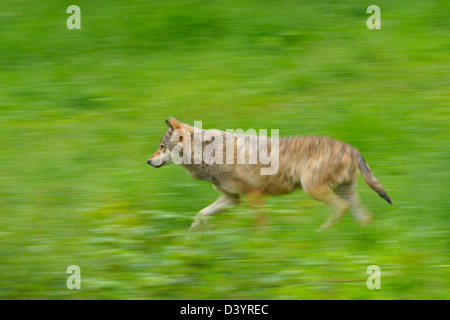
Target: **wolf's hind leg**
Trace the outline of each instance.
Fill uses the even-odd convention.
[[[350,202],[336,195],[333,191],[328,188],[321,188],[319,189],[308,189],[310,190],[305,189],[308,194],[315,199],[319,201],[323,202],[327,204],[333,208],[333,212],[327,221],[320,226],[319,231],[325,230],[330,228],[343,217],[348,210],[350,206]]]
[[[350,202],[350,209],[355,219],[363,225],[367,225],[373,220],[373,216],[362,203],[358,194],[356,190],[356,182],[348,185],[341,185],[335,188],[335,193],[340,197]]]
[[[234,195],[222,194],[216,201],[210,205],[201,210],[195,217],[195,219],[191,226],[191,231],[195,230],[199,228],[206,223],[207,217],[220,213],[239,203],[239,197]]]

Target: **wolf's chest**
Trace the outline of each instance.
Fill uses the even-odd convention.
[[[220,184],[220,182],[224,177],[228,171],[226,165],[208,164],[199,164],[197,165],[194,164],[190,165],[182,165],[195,179],[207,181],[214,184]]]

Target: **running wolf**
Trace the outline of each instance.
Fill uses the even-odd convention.
[[[331,228],[349,209],[356,219],[366,226],[372,219],[372,215],[363,205],[356,190],[358,169],[367,184],[381,197],[391,204],[393,203],[383,187],[375,177],[359,151],[351,145],[329,137],[319,136],[295,136],[278,138],[276,147],[272,137],[266,137],[267,146],[264,152],[277,151],[276,162],[277,170],[275,174],[262,175],[260,169],[267,166],[267,161],[264,165],[259,160],[255,163],[239,163],[238,158],[243,151],[234,148],[230,162],[216,163],[199,158],[198,151],[195,155],[195,143],[200,149],[200,155],[210,147],[212,139],[198,142],[196,133],[205,134],[209,131],[196,128],[171,117],[166,123],[168,128],[161,140],[159,148],[147,161],[152,166],[158,168],[173,162],[174,154],[191,160],[179,162],[194,178],[210,182],[222,194],[216,201],[199,212],[191,226],[191,231],[200,228],[206,221],[207,217],[223,212],[228,208],[239,204],[242,196],[248,196],[253,205],[261,205],[264,196],[287,194],[297,189],[302,189],[313,198],[329,205],[333,210],[332,214],[318,230]],[[247,136],[214,130],[215,138],[222,136],[225,142],[215,149],[211,154],[216,157],[223,151],[224,156],[229,142],[236,142],[241,138],[250,138]],[[251,150],[249,142],[240,145],[248,158],[255,151]],[[262,137],[257,143],[262,144]],[[179,148],[183,143],[185,148]]]

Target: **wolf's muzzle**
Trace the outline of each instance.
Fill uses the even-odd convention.
[[[147,162],[148,164],[156,168],[158,168],[164,165],[166,163],[164,162],[160,163],[162,164],[157,165],[153,164],[151,159],[148,159]]]

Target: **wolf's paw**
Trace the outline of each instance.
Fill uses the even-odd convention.
[[[331,230],[333,226],[334,225],[329,223],[325,223],[320,226],[320,227],[316,229],[316,232],[327,232]]]
[[[196,231],[200,229],[203,225],[202,221],[197,219],[191,224],[190,231]]]
[[[202,217],[196,217],[193,223],[191,224],[190,231],[198,231],[204,229],[207,224],[207,220]]]
[[[373,214],[367,214],[361,219],[361,223],[363,226],[367,226],[372,222],[373,218]]]
[[[316,229],[316,232],[321,233],[327,232],[331,229],[329,228],[320,227]]]

